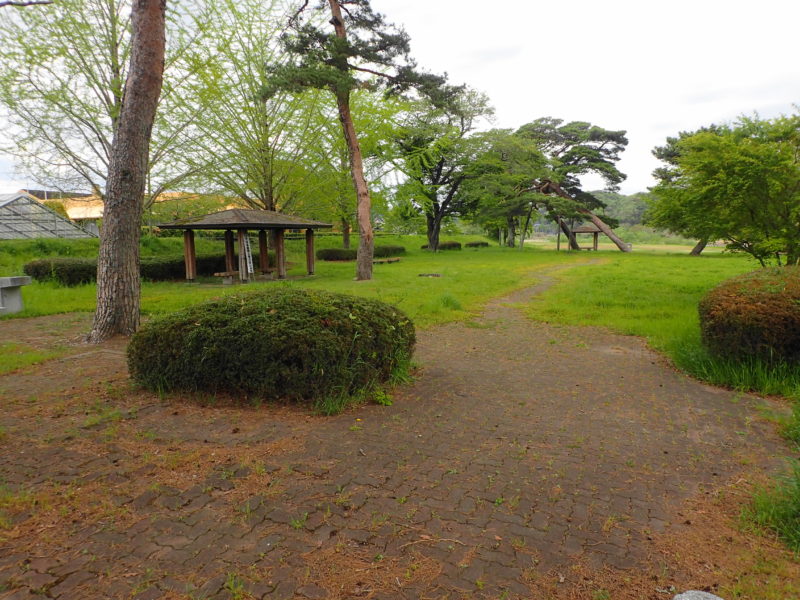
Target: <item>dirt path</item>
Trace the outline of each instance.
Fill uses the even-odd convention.
[[[210,397],[204,406],[177,398],[163,399],[129,388],[121,339],[95,349],[70,345],[65,357],[0,379],[0,445],[0,599],[34,598],[464,598],[594,597],[610,586],[634,591],[621,597],[666,598],[658,587],[670,583],[711,584],[663,556],[658,540],[694,535],[690,507],[743,472],[769,468],[786,449],[755,410],[755,399],[701,385],[671,370],[637,338],[618,336],[599,329],[564,327],[529,322],[514,305],[526,302],[546,284],[492,302],[477,321],[443,326],[420,333],[417,355],[423,369],[414,383],[397,390],[392,407],[369,405],[331,419],[311,415],[295,407],[236,408]],[[42,319],[0,321],[0,338],[47,345],[68,343],[87,322],[76,316],[46,317],[47,329],[62,328],[42,341]]]

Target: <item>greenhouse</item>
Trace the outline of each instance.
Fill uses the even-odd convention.
[[[0,240],[42,238],[88,238],[97,236],[86,231],[74,223],[39,202],[33,197],[25,193],[14,193],[12,194],[0,194]]]

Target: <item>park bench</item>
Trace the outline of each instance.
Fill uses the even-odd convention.
[[[10,277],[0,277],[0,315],[5,314],[12,314],[23,310],[23,303],[21,291],[21,286],[31,284],[31,277],[25,276],[14,276]]]

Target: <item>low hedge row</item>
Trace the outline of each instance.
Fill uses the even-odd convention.
[[[357,249],[331,248],[325,248],[317,250],[316,255],[317,259],[328,261],[348,261],[357,259]],[[373,258],[384,258],[398,256],[406,253],[404,246],[383,245],[374,247]]]
[[[462,246],[460,242],[454,241],[443,241],[445,242],[440,242],[438,246],[438,250],[461,250]],[[426,244],[420,247],[424,250],[429,248],[428,244]]]
[[[97,259],[87,259],[60,257],[35,260],[24,265],[23,272],[38,281],[53,280],[63,285],[72,286],[96,281]],[[140,262],[140,272],[143,279],[157,281],[179,280],[185,278],[185,265],[183,256],[167,256],[163,257],[141,257]],[[225,255],[198,255],[196,259],[198,276],[209,276],[225,270]],[[269,255],[270,265],[275,265],[275,255],[271,251]],[[253,254],[254,265],[258,265],[259,255]]]
[[[485,241],[473,241],[465,243],[465,247],[470,248],[476,248],[489,247],[489,243]]]
[[[136,382],[153,391],[189,391],[242,393],[268,399],[312,400],[329,407],[328,412],[339,410],[344,405],[325,403],[326,398],[354,395],[390,378],[409,364],[415,342],[414,326],[404,314],[393,306],[375,300],[322,291],[276,287],[262,290],[243,292],[204,302],[145,323],[132,338],[127,350],[130,373]]]
[[[699,311],[701,334],[704,345],[715,355],[737,359],[756,358],[769,362],[790,361],[800,361],[800,267],[792,266],[758,270],[727,280],[710,291],[700,302]]]

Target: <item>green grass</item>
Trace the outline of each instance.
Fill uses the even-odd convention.
[[[26,345],[12,342],[0,343],[0,375],[12,372],[25,367],[37,364],[61,355],[63,353],[59,350],[43,351],[37,350]]]
[[[740,390],[800,398],[800,367],[783,364],[770,366],[758,361],[731,361],[710,356],[701,345],[697,307],[700,298],[719,282],[744,272],[758,268],[757,264],[745,257],[717,254],[707,256],[622,254],[601,252],[596,255],[604,259],[603,263],[566,270],[557,275],[560,283],[534,300],[528,308],[528,315],[539,320],[569,324],[602,326],[623,334],[645,337],[651,346],[669,356],[679,368],[702,380]]]
[[[742,519],[745,527],[753,527],[757,529],[768,529],[774,531],[787,545],[795,554],[800,555],[800,462],[792,461],[788,471],[779,477],[771,487],[758,489],[752,499],[751,504],[742,511]]]
[[[354,282],[355,262],[316,262],[316,276],[305,278],[304,241],[290,240],[287,244],[287,255],[290,263],[289,280],[250,283],[249,288],[280,285],[315,288],[370,297],[394,304],[406,312],[418,327],[424,328],[435,324],[470,318],[490,298],[534,283],[537,270],[551,265],[568,264],[587,259],[586,255],[553,252],[529,248],[522,252],[515,249],[494,247],[432,254],[419,248],[425,241],[423,236],[386,236],[378,238],[378,244],[405,245],[407,252],[398,263],[376,264],[372,281]],[[194,284],[179,282],[142,282],[142,311],[146,316],[171,312],[206,299],[217,297],[240,290],[241,286],[222,286],[213,277]],[[90,312],[94,310],[96,289],[94,284],[71,287],[63,287],[50,282],[36,282],[22,289],[25,311],[9,317],[16,318],[68,312]],[[333,236],[318,239],[318,247],[337,246],[341,241]],[[447,236],[463,242],[481,238],[477,236]],[[419,277],[436,272],[441,277]]]

